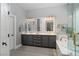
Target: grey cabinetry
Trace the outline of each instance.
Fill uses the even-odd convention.
[[[22,35],[22,42],[21,40],[22,44],[23,45],[27,45],[38,46],[43,47],[56,48],[56,35]]]
[[[40,35],[36,35],[32,37],[33,41],[33,45],[36,46],[41,46],[41,41],[42,43],[41,39],[42,40]]]
[[[27,39],[26,42],[27,40],[27,45],[33,45],[33,42],[32,35],[27,35]]]
[[[52,35],[54,36],[49,36],[49,47],[52,48],[56,48],[56,35]]]
[[[21,41],[22,45],[33,45],[33,41],[32,43],[33,38],[32,40],[32,35],[22,35],[21,37]]]
[[[21,37],[21,41],[22,45],[27,45],[27,37],[29,36],[23,35]]]
[[[42,36],[42,46],[44,47],[48,47],[48,36]]]

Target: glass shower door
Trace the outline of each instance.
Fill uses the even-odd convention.
[[[73,18],[73,36],[75,49],[75,56],[79,56],[79,4],[74,4],[74,5]]]
[[[68,38],[69,36],[68,43],[68,51],[69,49],[72,53],[70,54],[74,56],[79,56],[79,4],[77,3],[70,3],[72,4],[68,4],[67,9],[68,7],[68,24],[67,33],[69,34]]]

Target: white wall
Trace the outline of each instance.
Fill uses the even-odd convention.
[[[25,18],[26,14],[25,10],[22,8],[13,3],[14,4],[9,4],[11,8],[9,9],[11,9],[11,13],[15,15],[16,17],[16,45],[22,44],[21,43],[21,36],[19,31],[19,27],[22,23]]]
[[[0,53],[1,53],[1,3],[0,5]],[[0,54],[0,55],[1,55],[1,54]]]
[[[44,8],[33,10],[28,11],[28,16],[33,16],[37,17],[42,16],[55,16],[56,18],[56,22],[59,24],[66,24],[67,22],[67,10],[65,6],[58,6],[54,7]]]

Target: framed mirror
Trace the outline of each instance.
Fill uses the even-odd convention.
[[[30,18],[32,19],[26,19],[25,27],[25,31],[28,32],[35,32],[37,30],[36,27],[36,22],[35,18]]]
[[[38,17],[37,22],[37,31],[40,31],[40,19]]]
[[[53,21],[51,20],[47,21],[46,22],[46,31],[53,31]]]

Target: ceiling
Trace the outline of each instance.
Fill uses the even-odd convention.
[[[52,7],[60,6],[66,4],[64,3],[22,3],[18,4],[18,5],[26,10],[32,10],[41,8]]]

